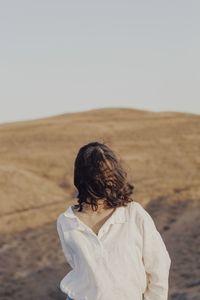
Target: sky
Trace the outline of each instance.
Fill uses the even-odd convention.
[[[74,112],[106,107],[120,107],[142,109],[153,111],[174,111],[200,114],[200,109],[200,0],[168,0],[164,1],[156,0],[103,0],[99,1],[93,0],[17,0],[0,0],[0,108],[0,123],[41,118],[70,112]]]

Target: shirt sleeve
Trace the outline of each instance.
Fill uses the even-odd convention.
[[[170,257],[163,240],[158,230],[157,229],[153,220],[149,213],[142,207],[143,213],[143,227],[142,225],[143,231],[143,260],[148,280],[147,287],[143,295],[143,300],[168,300],[168,284],[169,274],[171,263]]]
[[[57,230],[61,245],[62,250],[66,259],[68,264],[73,268],[74,268],[74,266],[73,262],[72,257],[69,250],[66,245],[64,239],[63,231],[61,226],[59,216],[57,219]]]

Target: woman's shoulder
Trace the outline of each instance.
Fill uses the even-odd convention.
[[[137,211],[141,213],[143,212],[144,208],[141,203],[136,200],[134,200],[130,202],[129,205],[131,210],[133,210]]]
[[[67,218],[68,216],[71,217],[73,215],[72,210],[72,205],[69,205],[64,211],[60,212],[60,213],[57,217],[57,223],[58,223],[66,222],[66,219],[69,219]]]
[[[57,222],[57,227],[58,227],[63,230],[69,229],[68,228],[69,226],[68,225],[69,221],[68,218],[65,217],[66,211],[66,210],[62,212],[60,212],[60,213],[57,217],[56,224]]]
[[[72,205],[69,205],[67,209],[60,213],[57,217],[57,227],[60,227],[63,231],[67,231],[73,229],[76,219],[72,210]]]
[[[142,204],[136,201],[135,201],[133,205],[132,204],[132,208],[134,207],[136,214],[137,217],[136,217],[139,221],[140,224],[146,228],[148,228],[154,230],[156,229],[157,231],[157,228],[154,221],[153,217],[151,215],[145,208]]]
[[[62,229],[63,227],[64,222],[63,221],[63,214],[64,216],[63,212],[59,214],[57,218],[56,223],[58,229]]]
[[[135,200],[131,202],[130,203],[130,210],[132,217],[134,213],[135,218],[136,217],[143,220],[149,215],[147,211],[144,207],[139,201]]]

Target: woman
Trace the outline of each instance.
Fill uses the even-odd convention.
[[[135,186],[127,181],[127,172],[123,168],[120,160],[110,148],[104,143],[92,142],[81,147],[75,160],[74,171],[74,184],[78,191],[78,204],[70,206],[67,210],[59,215],[57,219],[57,228],[63,252],[68,263],[71,267],[70,272],[60,281],[60,289],[68,295],[67,300],[160,300],[168,300],[168,280],[171,260],[163,240],[154,223],[149,213],[143,208],[141,204],[131,198]]]

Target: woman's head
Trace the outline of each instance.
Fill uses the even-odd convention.
[[[123,168],[120,159],[118,159],[114,152],[104,143],[92,142],[85,145],[80,148],[74,163],[74,184],[78,191],[78,195],[77,195],[80,211],[82,210],[82,203],[87,203],[91,205],[93,210],[96,210],[98,207],[98,199],[105,199],[106,203],[108,207],[115,207],[125,205],[129,202],[133,201],[130,197],[133,192],[134,185],[127,182],[127,173]]]

